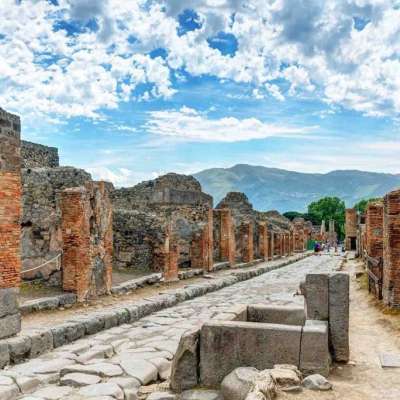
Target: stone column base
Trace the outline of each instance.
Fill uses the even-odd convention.
[[[8,338],[15,335],[20,332],[21,328],[21,315],[19,311],[18,300],[18,294],[19,290],[16,288],[0,288],[0,339]]]

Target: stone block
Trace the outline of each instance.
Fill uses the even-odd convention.
[[[18,294],[19,290],[16,288],[7,288],[1,289],[0,287],[0,319],[3,317],[10,315],[16,314],[18,311]]]
[[[31,341],[30,337],[26,336],[18,336],[20,337],[15,337],[7,340],[9,348],[10,358],[13,363],[19,363],[28,358],[30,353],[31,345]]]
[[[290,364],[298,366],[299,362],[301,333],[303,327],[297,326],[257,323],[251,322],[227,321],[223,322],[206,322],[201,329],[200,352],[200,383],[207,387],[216,387],[222,382],[223,378],[236,368],[244,366],[254,367],[260,370],[271,368],[276,364]]]
[[[0,339],[8,338],[17,334],[21,329],[21,316],[19,312],[17,313],[12,315],[8,315],[1,318],[0,319]]]
[[[180,392],[197,386],[199,379],[198,373],[199,359],[199,347],[200,331],[196,329],[185,333],[181,337],[179,344],[172,363],[170,385],[173,390]]]
[[[84,336],[85,334],[85,324],[78,322],[73,322],[69,323],[66,323],[55,327],[51,329],[53,337],[53,343],[54,349],[68,343],[72,342]]]
[[[320,374],[327,377],[329,374],[330,359],[328,333],[329,335],[328,322],[324,321],[315,321],[311,320],[306,322],[305,326],[303,328],[301,343],[300,364],[299,368],[305,375]]]
[[[278,306],[272,305],[268,306],[260,305],[252,305],[248,307],[248,321],[255,322],[270,323],[274,324],[295,325],[304,325],[305,321],[305,316],[304,307],[294,306],[296,305],[288,306]]]
[[[1,340],[3,341],[0,341],[0,369],[4,368],[4,367],[10,363],[10,359],[9,348],[7,343],[5,340]]]
[[[305,284],[306,311],[307,319],[320,320],[328,320],[329,316],[329,278],[328,274],[318,274],[307,274]]]
[[[30,339],[31,339],[30,354],[29,353],[30,358],[34,358],[44,353],[53,349],[53,336],[51,330],[47,329],[47,330],[34,331],[29,333]]]
[[[349,274],[342,272],[336,272],[338,273],[331,274],[329,280],[329,331],[330,345],[334,361],[348,362],[349,358]]]

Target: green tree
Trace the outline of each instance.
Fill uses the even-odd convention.
[[[354,205],[354,208],[360,213],[365,213],[368,203],[370,202],[382,200],[381,198],[371,198],[369,199],[365,199],[361,200]]]
[[[291,221],[296,218],[299,217],[303,217],[303,214],[299,212],[295,211],[289,211],[282,214]]]
[[[336,197],[325,197],[317,201],[310,203],[308,207],[308,212],[320,225],[324,219],[327,224],[329,220],[334,220],[335,222],[336,231],[339,239],[343,239],[345,232],[345,209],[346,209],[344,201]]]

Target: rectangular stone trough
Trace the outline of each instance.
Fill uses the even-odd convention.
[[[232,312],[222,314],[207,322],[198,330],[183,336],[173,363],[171,379],[171,388],[177,391],[185,390],[200,384],[205,387],[218,388],[224,377],[236,368],[246,366],[254,367],[260,370],[271,368],[276,364],[292,364],[299,368],[304,374],[319,373],[325,376],[329,374],[330,358],[328,342],[328,323],[324,321],[306,321],[304,307],[291,307],[253,305],[235,308]]]
[[[305,300],[305,307],[291,306],[272,306],[260,305],[238,306],[228,312],[216,316],[196,330],[185,333],[182,337],[172,364],[171,377],[171,388],[178,392],[200,385],[205,387],[218,388],[224,377],[238,367],[254,367],[260,370],[272,368],[276,364],[293,364],[306,375],[317,373],[328,376],[331,359],[337,362],[347,362],[349,358],[349,274],[341,272],[336,272],[331,274],[325,273],[308,274],[304,283],[300,284]]]

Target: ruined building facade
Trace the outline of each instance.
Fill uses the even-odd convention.
[[[20,140],[20,118],[0,109],[0,338],[11,336],[20,330],[20,317],[17,302],[18,288],[21,280],[40,282],[75,294],[79,302],[111,292],[113,268],[149,272],[161,272],[166,280],[178,280],[180,270],[189,268],[208,272],[216,268],[251,265],[255,262],[286,256],[305,249],[307,227],[304,221],[295,225],[277,212],[260,212],[254,210],[244,193],[231,192],[213,209],[213,197],[203,192],[199,182],[193,177],[171,173],[129,188],[115,189],[111,183],[93,181],[89,173],[73,167],[60,166],[57,149]]]

